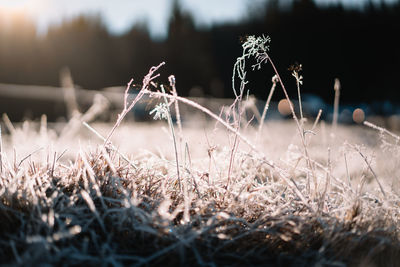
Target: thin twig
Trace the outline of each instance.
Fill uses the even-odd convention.
[[[303,126],[304,120],[302,106],[302,102],[301,95],[300,86],[302,83],[302,76],[298,73],[302,70],[302,66],[301,64],[297,65],[296,63],[296,66],[292,66],[291,69],[293,69],[292,76],[295,78],[297,87],[298,97],[299,105],[300,117],[300,121]]]
[[[128,92],[130,88],[133,81],[133,79],[131,79],[126,88],[124,95],[124,107],[120,114],[119,113],[118,118],[116,122],[111,130],[105,139],[104,144],[104,148],[113,134],[115,130],[120,124],[124,118],[132,109],[139,100],[143,97],[144,93],[148,88],[151,81],[160,76],[159,75],[159,74],[154,75],[154,74],[159,68],[165,64],[165,62],[161,62],[159,65],[151,67],[147,75],[144,77],[141,90],[139,92],[133,101],[128,105]]]
[[[332,127],[333,133],[335,133],[337,128],[338,117],[339,107],[340,90],[341,86],[340,81],[338,78],[336,78],[334,84],[335,97],[334,100],[334,110]]]
[[[176,118],[179,131],[179,137],[180,143],[182,142],[183,138],[183,134],[181,118],[179,106],[179,102],[178,101],[174,101],[175,110],[176,114]],[[170,75],[169,78],[170,85],[172,88],[172,93],[174,96],[178,96],[176,88],[176,80],[174,75]]]
[[[177,174],[179,185],[180,192],[182,190],[182,186],[181,182],[180,173],[179,163],[177,146],[176,142],[176,138],[170,111],[168,101],[166,96],[167,94],[166,93],[163,85],[161,85],[161,89],[163,94],[164,94],[164,100],[167,111],[167,118],[169,126],[171,131],[173,142],[175,153],[176,164]],[[177,101],[174,102],[177,103]]]
[[[17,168],[19,168],[23,162],[24,161],[30,157],[34,154],[38,152],[44,148],[42,147],[41,147],[37,149],[23,158],[18,165]]]
[[[285,96],[289,104],[290,109],[292,114],[292,116],[296,123],[300,136],[304,150],[305,155],[307,160],[307,163],[312,172],[314,181],[314,195],[316,194],[317,188],[317,182],[314,167],[310,160],[310,158],[308,152],[307,145],[305,141],[304,130],[297,117],[295,113],[293,105],[290,99],[286,89],[280,76],[272,60],[267,53],[265,53],[265,57],[267,57],[279,81]]]
[[[326,174],[326,178],[324,190],[320,199],[320,204],[319,206],[322,211],[324,210],[326,194],[329,193],[330,180],[331,174],[331,151],[329,146],[328,148],[328,165],[327,167],[328,171]]]
[[[248,139],[239,132],[228,123],[225,121],[208,109],[193,101],[179,96],[174,97],[174,96],[168,94],[164,94],[161,92],[153,92],[145,89],[144,93],[150,95],[150,97],[165,97],[172,99],[176,98],[175,99],[181,102],[199,110],[208,115],[220,123],[230,131],[235,134],[253,150],[258,151],[255,145],[251,143]]]
[[[372,168],[370,163],[368,162],[367,158],[357,146],[352,145],[348,144],[351,147],[357,151],[364,160],[366,163],[369,169],[376,181],[381,191],[381,192],[385,199],[386,198],[386,194],[375,172]]]
[[[319,121],[322,114],[322,109],[319,109],[319,111],[312,127],[311,131],[314,131]]]
[[[76,93],[74,84],[70,70],[68,67],[66,67],[60,70],[60,83],[62,88],[64,99],[66,105],[68,118],[71,119],[76,116],[80,114],[79,110],[79,106],[77,102]]]
[[[12,136],[15,136],[16,132],[16,130],[13,125],[11,121],[6,113],[3,113],[2,116],[2,118],[7,128]]]
[[[53,165],[52,163],[51,175],[49,176],[54,177],[54,172],[57,155],[57,152],[54,152]]]
[[[376,125],[370,122],[366,121],[364,121],[364,125],[365,125],[376,130],[380,131],[381,133],[385,133],[392,137],[397,141],[395,142],[399,142],[400,140],[400,136],[399,136],[384,128]]]
[[[278,79],[276,75],[274,75],[272,79],[272,86],[271,88],[266,102],[264,108],[260,121],[260,123],[256,139],[257,141],[260,136],[261,136],[264,123],[267,111],[268,111],[269,105],[276,87],[276,85],[278,81]]]
[[[350,188],[351,186],[351,182],[349,172],[348,166],[346,153],[344,153],[344,157],[346,170],[348,185]]]

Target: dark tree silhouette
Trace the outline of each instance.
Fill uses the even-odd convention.
[[[51,27],[46,34],[39,36],[32,22],[23,17],[14,18],[6,23],[0,19],[0,83],[12,83],[46,85],[59,85],[59,71],[64,67],[69,67],[76,83],[84,88],[93,89],[125,84],[132,76],[138,83],[151,66],[165,60],[167,64],[162,70],[163,82],[167,83],[167,76],[175,73],[179,95],[187,95],[193,87],[201,88],[206,95],[232,97],[231,80],[233,64],[242,51],[239,37],[251,34],[266,34],[272,38],[270,54],[282,75],[291,93],[295,94],[295,83],[287,68],[296,61],[303,65],[304,86],[301,91],[318,95],[331,102],[333,98],[333,78],[340,78],[343,88],[341,96],[342,102],[400,101],[400,92],[397,88],[398,64],[400,60],[400,42],[396,35],[400,30],[400,4],[368,3],[362,10],[347,9],[340,5],[319,6],[310,0],[299,0],[285,6],[278,0],[266,1],[264,5],[251,8],[242,21],[205,28],[196,27],[192,15],[181,8],[179,1],[173,0],[171,7],[167,38],[163,40],[151,40],[146,24],[136,24],[129,31],[121,35],[110,34],[100,16],[79,16]],[[248,90],[260,98],[265,99],[273,74],[268,64],[262,71],[249,72]],[[281,98],[278,90],[275,99]]]

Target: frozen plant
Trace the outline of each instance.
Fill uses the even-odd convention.
[[[262,35],[258,37],[252,36],[246,36],[243,40],[242,48],[243,48],[242,56],[238,57],[235,63],[233,68],[232,85],[235,96],[236,97],[243,94],[244,86],[247,82],[245,81],[246,75],[245,66],[246,68],[246,59],[253,57],[256,59],[257,63],[252,66],[253,70],[257,69],[261,69],[261,64],[267,62],[268,56],[267,52],[269,49],[268,45],[271,41],[270,37]],[[235,88],[235,80],[236,74],[241,81],[240,93],[238,94]]]
[[[167,120],[168,118],[168,112],[167,107],[165,103],[158,103],[153,110],[151,110],[149,114],[151,115],[154,114],[153,120],[154,119],[155,120],[163,120],[163,119]]]

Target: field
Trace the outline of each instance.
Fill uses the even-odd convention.
[[[164,87],[153,84],[159,66],[153,67],[143,81],[143,87],[134,100],[120,99],[126,104],[115,123],[83,123],[86,114],[75,115],[64,125],[48,125],[45,116],[38,122],[13,124],[3,117],[8,134],[2,134],[0,194],[0,258],[3,265],[41,265],[162,266],[166,265],[203,266],[397,266],[400,261],[400,238],[399,135],[367,122],[357,125],[342,126],[334,119],[332,124],[302,114],[301,105],[294,107],[287,96],[289,112],[293,120],[268,120],[268,107],[258,116],[245,116],[244,60],[254,55],[259,65],[271,60],[264,55],[266,39],[249,39],[243,44],[244,52],[234,69],[240,83],[234,103],[218,115],[193,102],[177,95],[174,76],[169,77],[171,91],[166,93]],[[150,115],[163,120],[151,123],[135,123],[122,120],[144,94],[158,101]],[[180,105],[187,105],[194,110],[200,110],[199,116],[179,112]],[[274,77],[271,92],[281,83],[279,75]],[[293,73],[300,89],[301,79],[298,68]]]

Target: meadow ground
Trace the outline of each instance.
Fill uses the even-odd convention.
[[[250,125],[241,133],[257,146],[256,152],[242,141],[232,150],[236,136],[217,123],[198,120],[196,124],[183,125],[182,140],[178,141],[179,179],[177,173],[174,148],[167,122],[145,123],[122,123],[112,138],[113,145],[130,161],[124,159],[87,128],[83,126],[72,137],[60,138],[60,133],[44,124],[26,122],[16,126],[12,134],[3,134],[2,168],[0,188],[0,256],[2,265],[37,265],[41,264],[66,265],[201,265],[321,266],[396,266],[400,260],[399,230],[399,151],[398,140],[384,132],[364,126],[339,126],[333,135],[331,126],[321,121],[307,137],[307,159],[294,121],[267,121],[260,137],[256,140],[257,127]],[[105,137],[113,125],[94,123],[92,127]],[[312,124],[305,123],[303,129],[312,129]]]

